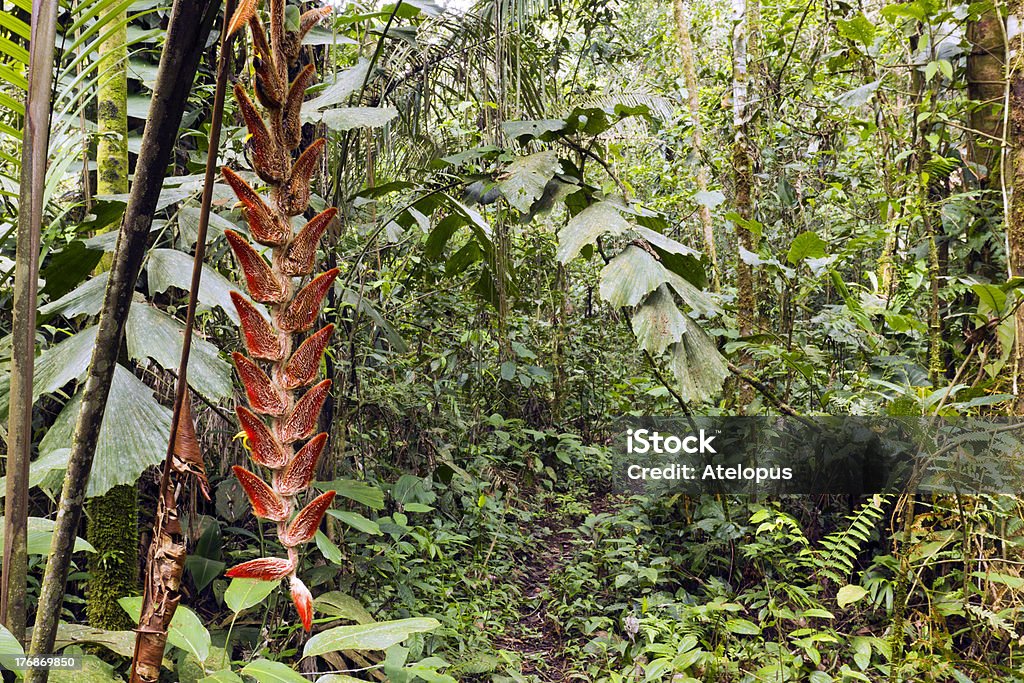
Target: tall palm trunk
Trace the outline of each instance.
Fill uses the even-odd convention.
[[[38,268],[49,129],[50,105],[56,25],[56,3],[37,0],[32,4],[29,87],[25,109],[20,183],[12,330],[12,346],[5,520],[5,531],[2,563],[0,567],[0,620],[18,640],[24,640],[26,625],[27,533],[29,463],[32,444],[32,389],[34,369]]]
[[[91,576],[86,591],[86,612],[90,626],[113,630],[129,630],[133,622],[117,602],[119,598],[137,592],[138,557],[137,490],[134,485],[118,485],[99,498],[87,502],[87,538],[97,551],[89,557],[88,568]],[[126,14],[110,18],[111,34],[100,46],[97,106],[97,193],[101,195],[128,193],[127,106],[127,38]],[[100,265],[100,270],[109,270],[110,258],[106,254]]]
[[[682,69],[688,97],[688,107],[691,119],[692,131],[692,149],[696,162],[696,185],[699,193],[706,194],[708,190],[707,170],[701,158],[703,151],[703,129],[700,116],[699,85],[696,72],[689,16],[681,0],[673,0],[676,35],[682,64]],[[712,266],[713,280],[715,292],[720,290],[720,280],[712,218],[708,205],[701,203],[698,211],[701,222],[705,247]]]
[[[751,115],[749,101],[748,38],[757,28],[751,21],[757,14],[746,0],[732,0],[733,16],[733,131],[734,137],[732,160],[734,179],[734,201],[736,212],[745,222],[754,219],[753,200],[753,163],[749,130]],[[740,335],[745,338],[755,332],[756,298],[754,287],[753,268],[744,257],[744,251],[753,253],[756,249],[756,236],[749,228],[737,226],[738,237],[737,270],[737,315]],[[753,389],[745,383],[741,388],[740,401],[744,407],[753,397]],[[751,359],[745,353],[741,365],[749,365]],[[758,0],[750,0],[751,5],[756,5]]]

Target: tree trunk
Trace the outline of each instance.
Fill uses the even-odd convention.
[[[120,485],[100,497],[86,502],[87,539],[97,550],[90,556],[88,565],[90,576],[86,592],[86,612],[90,626],[112,630],[130,630],[135,624],[117,602],[119,598],[137,593],[138,543],[137,513],[138,496],[135,485]],[[97,106],[97,193],[101,195],[128,193],[127,102],[127,40],[126,13],[111,18],[111,24],[120,24],[100,46]],[[110,269],[110,256],[105,254],[98,268],[101,272]]]
[[[682,69],[688,97],[688,106],[692,124],[692,149],[696,164],[696,181],[698,192],[703,194],[708,191],[707,170],[701,158],[703,150],[703,129],[700,117],[699,84],[697,77],[690,30],[690,21],[682,0],[673,0],[676,33],[682,65]],[[705,204],[701,203],[698,211],[701,223],[705,247],[712,266],[713,282],[715,291],[720,291],[720,280],[712,218],[710,210]]]
[[[1009,102],[1007,141],[1009,147],[1007,151],[1008,165],[1005,182],[1009,192],[1006,221],[1007,229],[1007,244],[1009,259],[1009,276],[1014,277],[1024,277],[1024,63],[1024,35],[1021,31],[1021,22],[1024,18],[1024,0],[1013,0],[1009,5],[1008,27],[1016,27],[1015,32],[1009,36],[1011,54],[1015,55],[1007,72]],[[1024,414],[1024,399],[1019,390],[1020,375],[1024,372],[1024,305],[1015,311],[1015,326],[1016,330],[1014,390],[1017,395],[1016,414]]]
[[[977,21],[968,24],[967,37],[971,50],[967,59],[967,80],[969,97],[980,104],[970,109],[970,123],[972,128],[983,134],[971,140],[970,159],[985,168],[987,174],[979,180],[987,187],[999,187],[1000,158],[1001,150],[996,140],[1002,138],[1005,76],[1005,60],[1004,29],[999,11],[993,7],[984,12]]]
[[[121,226],[99,321],[97,340],[91,360],[56,518],[56,524],[41,591],[30,653],[36,655],[52,653],[63,600],[71,552],[80,517],[99,430],[135,285],[141,268],[153,215],[173,149],[178,139],[178,130],[208,33],[219,8],[218,0],[175,0],[172,10],[131,194]],[[27,673],[27,683],[44,683],[49,678],[46,670],[34,670]]]
[[[748,63],[748,36],[756,27],[751,26],[750,19],[752,15],[747,5],[747,0],[733,0],[733,85],[732,89],[733,105],[733,129],[734,137],[732,160],[734,179],[734,202],[736,211],[744,221],[752,220],[754,216],[753,203],[753,163],[750,146],[749,129],[751,114],[749,110]],[[737,314],[740,337],[749,337],[755,332],[756,300],[754,288],[753,268],[744,258],[744,251],[753,252],[757,249],[755,233],[745,227],[738,225],[737,282]],[[753,397],[753,392],[749,385],[743,385],[740,394],[741,405],[745,406]],[[741,365],[749,365],[751,359],[745,353],[741,360]]]
[[[0,620],[19,641],[24,641],[26,625],[27,528],[29,464],[32,446],[32,389],[34,370],[38,269],[45,177],[48,153],[50,106],[56,26],[56,3],[37,0],[33,4],[30,47],[29,88],[26,100],[22,147],[13,308],[9,422],[4,545],[0,581]]]
[[[120,598],[138,593],[138,498],[136,485],[117,485],[106,493],[87,502],[87,538],[97,551],[88,557],[89,580],[86,589],[86,615],[91,626],[111,630],[131,630],[135,624],[117,602]]]

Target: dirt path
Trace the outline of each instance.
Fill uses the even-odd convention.
[[[507,632],[498,638],[495,644],[497,648],[521,654],[521,672],[526,680],[541,682],[565,682],[573,672],[571,662],[565,655],[566,636],[555,617],[547,613],[551,578],[571,563],[575,552],[574,543],[579,537],[580,515],[565,515],[554,506],[549,506],[544,518],[529,531],[534,540],[532,544],[517,551],[516,556],[522,564],[514,579],[520,590],[519,612],[520,616],[518,623],[512,624]],[[605,511],[613,504],[610,498],[597,493],[589,499],[589,506],[594,513]]]

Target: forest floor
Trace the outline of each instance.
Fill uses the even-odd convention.
[[[566,654],[567,637],[557,618],[547,611],[553,599],[551,579],[572,564],[579,544],[587,542],[581,533],[580,524],[586,515],[612,511],[618,502],[614,497],[598,492],[588,492],[587,497],[577,502],[582,504],[571,511],[563,510],[552,500],[547,501],[545,512],[538,523],[526,531],[532,542],[515,552],[515,557],[522,562],[512,578],[518,589],[520,619],[495,641],[496,648],[518,654],[521,658],[521,673],[526,681],[549,682],[562,682],[568,680],[573,672],[573,660]]]

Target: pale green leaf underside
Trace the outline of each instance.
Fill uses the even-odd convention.
[[[119,364],[115,369],[101,428],[87,492],[88,497],[99,496],[118,484],[134,484],[145,469],[163,462],[169,436],[171,412],[155,400],[152,390]],[[79,392],[69,401],[39,444],[40,456],[45,457],[55,450],[71,448],[72,435],[80,408],[82,392]]]
[[[187,292],[190,288],[193,257],[183,252],[171,249],[155,249],[150,252],[147,268],[150,295],[165,292],[171,285]],[[198,297],[200,307],[209,309],[215,306],[219,307],[235,324],[239,323],[238,315],[230,298],[230,291],[242,291],[241,287],[235,285],[210,267],[204,265]]]
[[[140,361],[151,359],[166,370],[176,372],[179,365],[185,326],[158,309],[146,303],[134,302],[130,308],[126,329],[126,338],[128,353],[133,360]],[[191,388],[214,403],[232,398],[233,393],[232,372],[230,364],[220,358],[217,347],[198,336],[193,336],[189,362],[188,383]]]
[[[336,627],[315,635],[307,641],[303,653],[307,657],[320,655],[330,652],[349,650],[383,650],[405,640],[412,634],[431,631],[441,626],[438,621],[428,618],[412,618],[364,625],[346,626]]]
[[[638,247],[630,245],[610,260],[601,271],[599,291],[602,298],[617,308],[635,306],[650,293],[668,280],[667,270],[647,252]]]
[[[621,235],[632,227],[622,216],[612,203],[603,201],[591,205],[574,216],[558,234],[558,245],[556,251],[556,257],[559,262],[566,263],[576,257],[584,247],[595,242],[602,234]]]
[[[660,354],[670,345],[678,341],[688,329],[686,318],[679,310],[667,286],[662,285],[651,293],[633,315],[631,321],[633,330],[642,349],[654,355]]]
[[[547,150],[522,157],[517,158],[508,165],[503,174],[504,178],[497,186],[510,205],[522,213],[528,213],[536,200],[541,197],[547,184],[555,174],[562,171],[556,152]]]

